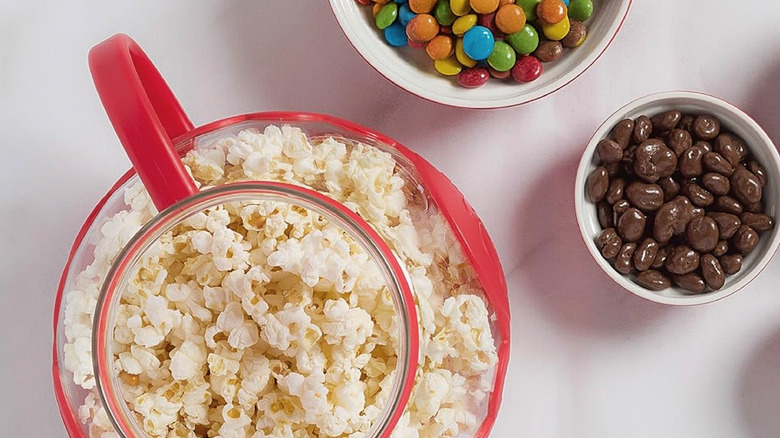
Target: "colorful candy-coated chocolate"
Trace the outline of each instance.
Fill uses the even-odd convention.
[[[393,0],[396,2],[394,3],[403,4],[407,4],[408,2],[408,0]]]
[[[436,60],[442,60],[450,57],[454,54],[455,46],[452,37],[440,34],[433,38],[426,46],[426,52],[431,59]]]
[[[504,40],[513,47],[516,52],[521,55],[525,55],[533,53],[539,45],[540,39],[536,28],[529,24],[526,24],[522,30],[516,33],[506,36]]]
[[[378,3],[374,3],[372,7],[372,14],[375,19],[382,8],[384,5],[385,4]]]
[[[515,81],[523,83],[531,82],[539,78],[543,71],[543,65],[537,58],[529,55],[520,57],[511,71],[511,76]]]
[[[418,14],[427,14],[431,12],[434,8],[438,0],[409,0],[409,5],[412,11]]]
[[[453,76],[457,75],[461,72],[463,67],[461,65],[454,56],[443,60],[436,60],[434,63],[435,69],[440,73],[447,76]]]
[[[516,59],[516,52],[510,45],[503,41],[496,41],[492,52],[487,60],[489,66],[499,72],[507,72],[515,65]]]
[[[466,88],[477,88],[485,84],[490,77],[488,70],[483,67],[477,67],[475,68],[469,68],[462,71],[458,76],[458,84]]]
[[[498,71],[492,68],[493,67],[488,67],[489,72],[492,77],[496,79],[501,80],[505,79],[511,76],[511,71],[503,71],[505,72]]]
[[[408,38],[406,34],[406,28],[399,22],[397,21],[388,27],[384,31],[384,37],[388,44],[394,47],[403,47],[408,45]]]
[[[562,0],[566,7],[568,8],[570,3],[570,0]]]
[[[401,25],[405,26],[417,15],[410,9],[408,4],[400,5],[398,19]]]
[[[419,14],[411,20],[406,27],[406,31],[408,38],[412,41],[419,43],[426,43],[434,38],[439,32],[440,28],[434,17],[429,14]]]
[[[494,12],[498,9],[499,0],[470,0],[470,4],[473,11],[479,14],[488,14]]]
[[[437,20],[441,26],[451,26],[458,17],[454,14],[450,7],[449,0],[438,0],[434,10],[434,15]]]
[[[527,22],[537,21],[537,16],[536,9],[541,0],[516,0],[516,4],[518,4],[524,11],[526,15]]]
[[[499,8],[495,17],[495,24],[504,34],[511,34],[519,31],[526,25],[526,18],[524,10],[520,6],[513,4],[508,4]]]
[[[456,42],[455,52],[456,58],[463,66],[468,67],[474,67],[478,62],[467,56],[463,48],[463,39],[459,38]]]
[[[552,25],[560,22],[567,14],[567,9],[562,0],[542,0],[538,5],[536,11],[538,18],[545,24]]]
[[[423,49],[426,47],[426,43],[424,43],[416,42],[412,40],[408,40],[408,46],[414,49]]]
[[[456,19],[452,26],[452,30],[454,34],[458,36],[462,36],[467,31],[476,25],[477,21],[477,14],[467,14]]]
[[[515,0],[499,0],[499,8],[505,5],[510,4],[514,4],[515,2]]]
[[[545,37],[549,39],[549,40],[558,41],[562,40],[570,31],[570,21],[568,17],[564,15],[564,18],[559,22],[553,25],[543,24],[542,29]]]
[[[562,46],[569,48],[575,48],[581,45],[585,41],[587,34],[587,28],[585,24],[577,20],[571,19],[570,21],[571,23],[569,33],[561,40]]]
[[[471,8],[469,0],[450,0],[450,5],[451,9],[455,15],[459,16],[463,16],[471,12]]]
[[[358,3],[362,5],[370,5],[372,2],[372,0],[356,0],[357,2]]]
[[[495,41],[493,34],[488,28],[481,26],[475,26],[464,34],[463,43],[465,53],[471,58],[478,61],[487,59],[492,52]]]
[[[594,7],[592,0],[571,0],[568,6],[568,16],[572,19],[580,21],[584,21],[591,17],[593,13]]]
[[[391,25],[396,21],[398,14],[398,5],[393,2],[389,2],[382,7],[376,16],[375,21],[377,28],[381,29],[385,29]]]

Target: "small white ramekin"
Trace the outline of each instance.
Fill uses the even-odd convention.
[[[588,38],[579,48],[564,51],[564,56],[554,62],[544,64],[544,73],[536,81],[526,84],[520,84],[513,81],[499,81],[491,78],[485,85],[476,89],[467,89],[458,85],[455,78],[442,76],[433,69],[433,62],[426,55],[424,50],[408,48],[399,49],[389,46],[385,41],[381,32],[375,28],[370,7],[361,5],[355,0],[330,0],[331,7],[338,22],[349,41],[364,59],[380,74],[407,91],[427,100],[450,106],[480,109],[510,107],[539,99],[558,90],[573,81],[592,65],[608,47],[616,36],[629,10],[632,0],[594,0],[595,12],[587,22]]]
[[[585,184],[588,176],[597,166],[596,148],[599,141],[609,136],[613,127],[621,120],[627,118],[634,119],[643,114],[650,116],[672,109],[695,114],[711,114],[720,120],[724,129],[731,131],[745,140],[753,157],[766,169],[768,179],[763,198],[766,213],[777,219],[780,202],[780,156],[774,144],[767,134],[753,119],[740,109],[716,97],[694,92],[665,92],[644,97],[628,104],[616,112],[601,125],[591,139],[583,155],[577,174],[575,190],[575,205],[577,219],[582,236],[590,253],[604,272],[625,289],[648,300],[671,305],[695,305],[709,303],[726,297],[745,287],[766,267],[780,245],[780,225],[776,225],[772,230],[761,234],[761,240],[756,249],[744,258],[742,271],[732,276],[728,276],[724,287],[720,290],[696,295],[679,288],[673,287],[657,292],[646,289],[633,282],[631,278],[619,273],[600,253],[594,240],[602,230],[598,220],[596,205],[586,198]]]

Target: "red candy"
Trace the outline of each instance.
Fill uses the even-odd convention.
[[[414,41],[411,39],[408,40],[408,45],[412,48],[418,49],[426,47],[427,43],[418,43]]]
[[[450,26],[441,26],[440,28],[440,32],[443,34],[448,35],[452,35],[452,31]]]
[[[372,0],[356,0],[357,2],[358,3],[362,5],[370,5],[372,2]]]
[[[511,76],[511,71],[507,71],[501,72],[496,70],[491,67],[488,67],[491,76],[497,79],[502,80],[507,78]]]
[[[494,11],[493,13],[481,15],[478,16],[478,25],[488,28],[493,34],[495,39],[500,39],[505,37],[505,35],[497,26],[495,20],[496,13]]]
[[[539,59],[533,56],[523,56],[518,59],[516,64],[511,70],[511,75],[515,81],[523,83],[531,82],[539,78],[543,71],[543,64]]]
[[[467,88],[477,88],[485,84],[490,77],[488,70],[482,67],[475,67],[473,68],[465,69],[459,74],[457,80],[460,85]]]

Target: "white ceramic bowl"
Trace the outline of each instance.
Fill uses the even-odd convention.
[[[628,12],[632,0],[594,0],[595,12],[586,23],[588,27],[588,38],[579,48],[565,51],[564,56],[555,62],[544,64],[545,70],[541,77],[532,83],[520,84],[513,81],[489,80],[487,84],[477,89],[466,89],[458,85],[455,78],[441,76],[434,70],[433,63],[422,50],[407,47],[400,49],[389,46],[385,41],[382,33],[375,27],[370,7],[358,4],[356,0],[330,0],[331,7],[344,33],[361,56],[382,75],[402,88],[425,99],[450,106],[470,108],[500,108],[522,104],[541,98],[558,90],[574,80],[596,61],[616,36]]]
[[[650,116],[673,109],[696,114],[712,114],[721,121],[723,127],[741,137],[745,140],[753,157],[766,169],[768,179],[763,198],[766,213],[777,219],[780,202],[780,156],[771,139],[757,123],[740,109],[720,99],[708,95],[691,92],[666,92],[645,97],[630,103],[613,114],[596,132],[588,144],[578,170],[575,189],[575,203],[577,219],[582,236],[589,251],[602,269],[618,284],[637,295],[656,302],[675,305],[694,305],[712,302],[733,294],[751,282],[767,265],[777,250],[780,240],[780,225],[776,225],[772,230],[762,233],[760,243],[754,251],[744,258],[742,271],[732,276],[728,276],[724,287],[717,291],[696,295],[675,287],[657,292],[646,289],[633,282],[631,278],[618,273],[609,262],[602,257],[594,241],[601,231],[597,215],[596,205],[586,198],[585,183],[588,176],[597,166],[596,148],[599,141],[609,136],[615,124],[625,118],[633,119],[644,114]]]

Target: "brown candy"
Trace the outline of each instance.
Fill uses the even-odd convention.
[[[671,176],[677,168],[677,158],[673,151],[667,148],[663,142],[657,139],[652,139],[644,142],[638,147],[634,153],[633,169],[635,174],[645,182],[654,183],[660,179]]]
[[[668,202],[672,200],[678,196],[681,191],[681,184],[671,177],[659,179],[657,183],[662,189],[664,193],[664,202]]]
[[[680,172],[684,177],[689,178],[697,177],[703,173],[703,157],[705,153],[701,147],[696,146],[692,146],[685,151],[680,158],[679,163],[679,168]]]
[[[659,291],[670,287],[671,285],[670,279],[662,273],[656,270],[648,270],[638,274],[636,278],[636,282],[647,289],[655,291]]]
[[[609,204],[613,204],[623,198],[624,193],[626,185],[625,179],[621,178],[615,178],[611,180],[605,198],[605,199]]]
[[[633,139],[635,143],[640,144],[647,141],[653,129],[652,122],[650,118],[644,115],[638,117],[634,123]]]
[[[602,233],[597,237],[596,242],[597,246],[601,249],[601,254],[608,259],[614,258],[620,250],[622,246],[622,240],[615,230],[614,228],[609,228],[602,231]]]
[[[714,290],[717,290],[723,287],[725,283],[725,273],[718,260],[713,254],[704,254],[700,260],[702,276],[709,287]]]
[[[599,223],[603,229],[610,228],[614,226],[613,217],[613,212],[612,207],[609,203],[605,201],[600,201],[597,206],[597,212]]]
[[[692,132],[699,138],[705,140],[711,140],[716,138],[720,132],[720,122],[715,117],[708,115],[699,115],[694,121],[692,125]]]
[[[664,267],[667,259],[668,259],[668,247],[660,247],[656,256],[656,257],[651,266],[652,269],[660,269]]]
[[[603,163],[612,163],[621,161],[623,157],[623,150],[620,145],[616,142],[612,140],[608,139],[603,139],[598,143],[597,148],[597,152],[600,158]]]
[[[750,253],[758,244],[760,239],[758,234],[755,230],[748,226],[743,224],[739,228],[731,240],[731,247],[744,255]]]
[[[630,204],[627,200],[623,200],[617,201],[613,206],[613,221],[616,225],[621,216],[630,208]]]
[[[680,129],[685,130],[690,132],[692,129],[693,123],[695,119],[695,116],[689,114],[683,116],[678,124],[677,128]]]
[[[612,135],[612,139],[619,144],[621,148],[626,149],[629,145],[633,136],[634,128],[635,125],[633,120],[629,119],[624,119],[617,123],[613,130]]]
[[[657,210],[663,203],[664,197],[664,193],[661,187],[657,184],[649,184],[636,181],[629,184],[625,190],[626,197],[633,206],[645,212],[649,212]]]
[[[704,292],[706,288],[706,284],[703,278],[699,275],[693,272],[683,275],[677,275],[673,276],[674,283],[681,288],[697,294]]]
[[[760,202],[763,195],[763,190],[759,179],[752,173],[744,167],[738,166],[730,178],[732,192],[737,199],[744,204],[754,204]]]
[[[658,242],[663,244],[669,241],[675,235],[682,234],[686,229],[690,221],[694,216],[693,208],[688,198],[680,196],[672,201],[668,202],[660,207],[655,216],[653,235]]]
[[[743,257],[739,254],[723,255],[719,260],[722,267],[724,271],[727,275],[733,275],[737,273],[741,270],[743,262]]]
[[[719,238],[719,229],[714,219],[705,216],[703,217],[694,217],[689,223],[686,232],[687,241],[690,246],[697,251],[704,253],[712,251],[717,245]]]
[[[633,269],[633,256],[637,248],[637,243],[627,243],[623,245],[615,259],[614,266],[617,271],[623,274],[629,274]]]
[[[559,41],[542,41],[539,45],[534,54],[540,61],[545,62],[551,62],[555,61],[561,57],[563,53],[563,44]]]
[[[674,129],[669,133],[667,141],[667,146],[672,150],[673,150],[678,157],[685,153],[683,152],[692,146],[692,138],[689,132],[681,129]]]
[[[712,145],[708,142],[702,140],[698,140],[692,145],[700,148],[706,153],[714,151]]]
[[[719,231],[719,239],[724,240],[729,240],[736,232],[741,225],[741,219],[735,215],[727,213],[712,212],[714,213],[708,213],[708,217],[712,218],[717,224]]]
[[[622,169],[622,163],[620,162],[617,162],[613,163],[607,163],[603,165],[607,171],[609,176],[611,177],[617,175]]]
[[[756,203],[743,205],[743,207],[744,211],[756,214],[763,213],[763,204],[762,202],[758,202]]]
[[[749,212],[744,212],[740,217],[742,224],[746,225],[755,230],[759,232],[767,231],[774,227],[774,220],[769,216],[765,214],[757,214]]]
[[[715,199],[714,207],[716,211],[720,211],[737,215],[741,214],[743,211],[743,206],[735,199],[730,196],[722,196]]]
[[[646,238],[636,249],[633,256],[634,267],[639,271],[644,271],[650,269],[657,256],[660,246],[656,241],[651,238]]]
[[[750,161],[747,165],[747,169],[757,177],[762,187],[765,187],[767,182],[767,177],[765,169],[756,161]]]
[[[683,194],[689,198],[693,204],[699,207],[706,207],[710,205],[714,202],[714,197],[711,193],[704,189],[695,182],[688,182],[683,188]]]
[[[639,210],[635,208],[629,208],[625,213],[621,215],[617,223],[618,234],[627,242],[635,242],[641,238],[645,231],[646,223],[646,216]]]
[[[591,201],[594,202],[599,202],[605,197],[609,184],[609,176],[607,171],[603,166],[599,166],[589,176],[586,183],[586,190]]]
[[[670,110],[655,116],[651,119],[653,127],[656,131],[661,132],[669,131],[675,128],[679,122],[682,118],[682,112],[675,110]]]
[[[728,253],[729,248],[727,242],[723,240],[717,242],[716,248],[712,250],[712,255],[717,256],[715,257],[720,257]]]
[[[747,154],[747,147],[742,139],[732,134],[725,133],[720,135],[715,139],[714,146],[714,150],[719,153],[734,167],[738,166],[740,162],[746,158]]]
[[[678,245],[670,250],[665,266],[668,271],[673,274],[682,275],[695,271],[699,267],[700,255],[697,251],[686,245]]]
[[[562,45],[567,48],[574,48],[581,44],[583,38],[585,38],[587,34],[587,28],[583,22],[572,19],[570,21],[570,29],[568,33],[561,41]]]
[[[713,172],[719,173],[726,176],[731,176],[734,171],[734,167],[720,154],[716,152],[706,152],[703,158],[703,162],[706,169]]]
[[[706,173],[701,179],[701,185],[714,195],[727,195],[731,189],[731,184],[728,178],[721,174],[712,172],[710,173]]]

